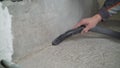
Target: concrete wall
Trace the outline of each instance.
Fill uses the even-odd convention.
[[[51,43],[58,35],[71,28],[81,19],[84,17],[88,17],[92,15],[96,10],[97,5],[96,0],[25,0],[22,2],[14,2],[16,3],[8,2],[7,2],[3,4],[7,4],[8,7],[10,12],[13,16],[12,21],[12,29],[14,36],[14,41],[13,39],[15,54],[14,52],[13,60],[22,66],[21,68],[120,68],[120,41],[116,39],[100,34],[90,32],[86,34],[82,35],[79,34],[69,38],[64,41],[58,46],[52,46]],[[107,21],[110,23],[104,23],[103,26],[119,30],[119,21],[116,21],[116,23],[112,23],[115,21]]]
[[[40,48],[45,47],[45,45],[42,45],[47,43],[51,44],[51,41],[55,38],[60,34],[69,29],[73,27],[78,21],[84,17],[87,17],[92,15],[96,10],[97,5],[96,0],[90,0],[92,1],[84,0],[25,0],[22,2],[17,3],[8,2],[4,4],[7,4],[9,8],[11,13],[13,16],[13,22],[12,26],[14,37],[14,48],[16,52],[15,53],[16,59],[22,57],[28,53],[32,52],[38,46],[40,46]],[[24,52],[25,54],[22,53]]]
[[[25,0],[22,2],[17,2],[13,3],[9,1],[3,2],[4,4],[8,6],[9,9],[11,14],[13,15],[12,22],[12,29],[14,36],[13,45],[14,43],[14,48],[15,52],[14,57],[15,60],[19,60],[24,57],[28,54],[38,49],[41,49],[45,47],[45,45],[49,44],[51,45],[52,40],[58,36],[60,34],[67,30],[72,28],[78,21],[84,17],[88,17],[92,15],[96,12],[97,4],[96,0],[90,0],[92,1],[84,0]]]

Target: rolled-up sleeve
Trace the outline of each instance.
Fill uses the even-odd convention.
[[[107,19],[114,14],[117,14],[118,11],[120,11],[120,0],[106,0],[103,6],[99,11],[99,13],[104,21],[105,20]]]

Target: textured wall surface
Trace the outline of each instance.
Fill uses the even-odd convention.
[[[8,5],[10,12],[13,16],[12,31],[13,29],[14,39],[14,48],[15,52],[13,57],[14,61],[21,65],[22,67],[23,68],[120,68],[120,41],[104,35],[93,33],[92,32],[82,35],[79,34],[72,37],[66,40],[58,46],[55,46],[57,47],[51,45],[52,40],[56,38],[58,35],[71,28],[81,19],[84,17],[88,17],[92,15],[96,10],[97,5],[96,0],[25,0],[22,2],[17,3],[8,2],[4,3]],[[117,21],[113,24],[111,20],[109,23],[102,24],[106,27],[113,28],[111,29],[119,30],[119,21]]]
[[[74,0],[59,0],[61,1],[55,0],[31,0],[33,1],[28,0],[23,2],[18,3],[14,3],[8,7],[11,11],[12,16],[13,14],[13,24],[14,40],[14,45],[18,46],[17,50],[21,50],[22,49],[23,52],[22,52],[16,53],[16,54],[20,55],[17,57],[22,57],[24,51],[24,53],[28,53],[33,52],[30,50],[35,48],[38,46],[42,46],[39,48],[45,47],[45,45],[43,44],[49,43],[60,34],[67,30],[71,28],[83,17],[91,16],[89,15],[92,14],[92,10],[94,6],[95,1],[94,0],[89,2],[87,2],[87,0],[82,1],[80,0],[72,1]]]

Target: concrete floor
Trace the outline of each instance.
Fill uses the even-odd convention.
[[[14,44],[14,48],[15,52],[13,56],[13,61],[17,63],[22,67],[20,68],[120,68],[120,40],[115,39],[104,35],[90,32],[86,34],[82,35],[79,34],[72,37],[64,41],[64,42],[57,46],[52,46],[51,43],[53,39],[54,39],[60,34],[71,28],[75,23],[79,21],[80,18],[90,16],[91,12],[87,10],[97,7],[91,5],[95,3],[95,1],[94,0],[89,2],[86,2],[89,0],[78,0],[74,1],[70,0],[60,0],[58,5],[57,3],[50,5],[51,4],[50,0],[25,0],[27,1],[16,3],[10,3],[12,2],[7,3],[8,9],[9,7],[10,12],[13,16],[13,26]],[[114,29],[120,31],[119,25],[120,27],[120,25],[119,21],[115,21],[117,23],[113,23],[114,21],[107,21],[110,23],[104,23],[104,26],[102,23],[103,26]],[[81,5],[83,5],[87,5],[86,4],[88,5],[83,11]],[[48,7],[44,7],[44,5],[48,5]],[[62,7],[63,8],[64,7],[63,12],[61,8]],[[64,3],[69,5],[65,6]],[[54,1],[57,2],[57,0]],[[47,2],[42,2],[45,1]],[[95,10],[97,9],[92,9]]]

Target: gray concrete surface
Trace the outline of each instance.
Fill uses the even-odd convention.
[[[14,38],[14,48],[15,52],[13,57],[13,61],[21,65],[22,68],[120,68],[120,41],[116,39],[100,34],[90,32],[86,34],[82,35],[79,34],[72,37],[66,40],[58,46],[53,46],[51,45],[51,41],[55,39],[58,35],[73,27],[78,21],[84,17],[88,17],[92,15],[97,9],[94,9],[98,6],[95,4],[97,4],[95,0],[89,0],[91,1],[85,0],[26,0],[23,2],[16,3],[6,2],[6,3],[10,11],[10,12],[13,16],[13,23],[12,27]],[[107,27],[117,30],[120,30],[119,25],[120,27],[120,25],[119,21],[115,21],[117,22],[113,24],[113,21],[107,21],[110,23],[104,23],[104,26]]]

